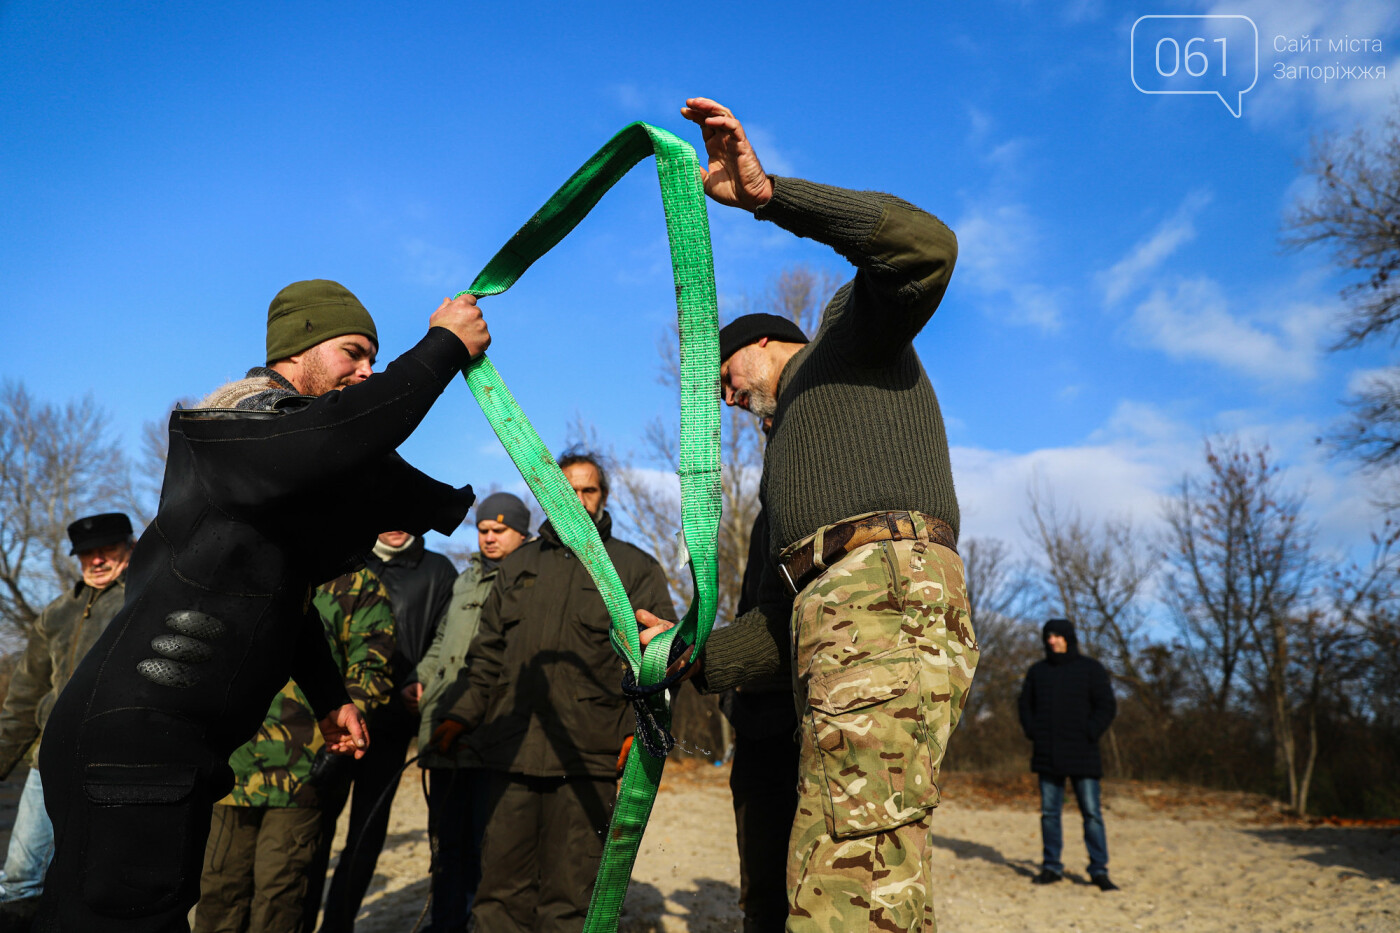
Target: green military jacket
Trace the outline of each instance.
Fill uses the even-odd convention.
[[[0,712],[0,778],[7,776],[18,762],[33,750],[59,694],[70,679],[78,664],[122,607],[125,599],[125,578],[124,574],[119,580],[100,591],[80,582],[46,606],[32,627],[28,644],[12,676],[9,689]]]
[[[444,754],[431,750],[429,739],[434,728],[445,716],[467,685],[465,662],[469,647],[479,631],[481,611],[498,575],[500,566],[490,563],[479,553],[471,556],[466,569],[456,579],[448,609],[436,632],[433,643],[417,667],[418,680],[424,686],[420,702],[421,723],[418,744],[421,754],[419,765],[425,768],[472,767],[480,764],[479,758],[466,743],[458,743],[450,753]]]
[[[231,754],[229,761],[235,777],[234,790],[219,803],[236,806],[287,807],[315,806],[319,803],[316,788],[306,782],[317,753],[324,743],[309,703],[294,682],[289,681],[272,703],[266,718],[254,737]],[[333,658],[344,675],[348,694],[361,711],[386,703],[392,690],[390,662],[394,649],[394,625],[388,597],[379,580],[365,568],[317,587],[312,601],[322,619]]]
[[[471,733],[462,740],[480,754],[484,767],[539,777],[569,776],[614,777],[621,745],[634,730],[633,709],[620,690],[624,664],[610,643],[611,621],[605,603],[587,571],[561,542],[547,521],[536,538],[505,558],[481,612],[481,627],[468,652],[467,687],[445,716],[463,723]],[[611,517],[604,512],[598,531],[634,609],[645,609],[664,619],[676,619],[664,574],[653,556],[611,536]]]

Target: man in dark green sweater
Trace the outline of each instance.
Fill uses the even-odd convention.
[[[933,929],[931,810],[939,802],[935,777],[965,700],[978,657],[956,544],[959,520],[944,426],[935,394],[912,343],[940,303],[956,260],[956,239],[939,219],[888,194],[854,191],[766,174],[733,113],[711,100],[695,97],[681,112],[702,127],[709,158],[704,187],[710,198],[832,247],[856,267],[856,276],[833,296],[810,345],[785,342],[753,317],[737,319],[721,337],[724,401],[773,419],[761,486],[774,559],[763,576],[758,606],[712,636],[698,667],[701,687],[714,692],[793,664],[800,716],[799,799],[788,857],[789,930]],[[665,626],[641,612],[645,641]]]

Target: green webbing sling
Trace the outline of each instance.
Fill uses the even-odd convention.
[[[648,155],[655,155],[668,231],[679,320],[681,391],[680,477],[683,534],[696,596],[680,624],[653,640],[643,653],[629,600],[595,527],[554,459],[484,354],[463,373],[483,412],[563,541],[594,578],[612,619],[611,641],[643,689],[663,680],[671,645],[679,637],[699,654],[713,626],[717,605],[717,534],[720,515],[720,455],[718,321],[708,221],[698,161],[692,147],[668,132],[641,122],[628,125],[587,161],[490,261],[465,292],[481,297],[506,291],[532,263],[563,239],[622,176]],[[586,933],[613,933],[636,855],[659,783],[665,758],[648,752],[643,734],[642,717],[625,768],[585,926]],[[664,690],[645,699],[661,730],[670,728],[670,709]]]

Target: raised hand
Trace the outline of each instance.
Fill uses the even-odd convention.
[[[430,317],[429,327],[443,327],[453,332],[462,342],[473,356],[478,356],[488,348],[491,342],[491,335],[474,296],[470,295],[463,295],[455,299],[445,298],[442,303]]]
[[[689,98],[681,111],[684,117],[701,126],[709,162],[708,170],[702,170],[705,193],[719,203],[752,211],[768,201],[772,195],[772,184],[750,144],[742,126],[729,109],[708,98]]]

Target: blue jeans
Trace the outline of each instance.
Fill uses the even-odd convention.
[[[1088,870],[1091,877],[1108,874],[1108,855],[1105,829],[1102,817],[1099,779],[1091,777],[1069,777],[1083,820],[1085,845],[1089,856]],[[1041,800],[1041,823],[1043,842],[1043,869],[1058,874],[1063,874],[1064,867],[1061,858],[1063,839],[1061,816],[1064,798],[1064,777],[1040,774],[1039,781]]]
[[[54,831],[44,805],[44,794],[38,768],[30,769],[20,800],[3,870],[0,874],[0,903],[36,897],[42,893],[44,878],[54,853]]]

